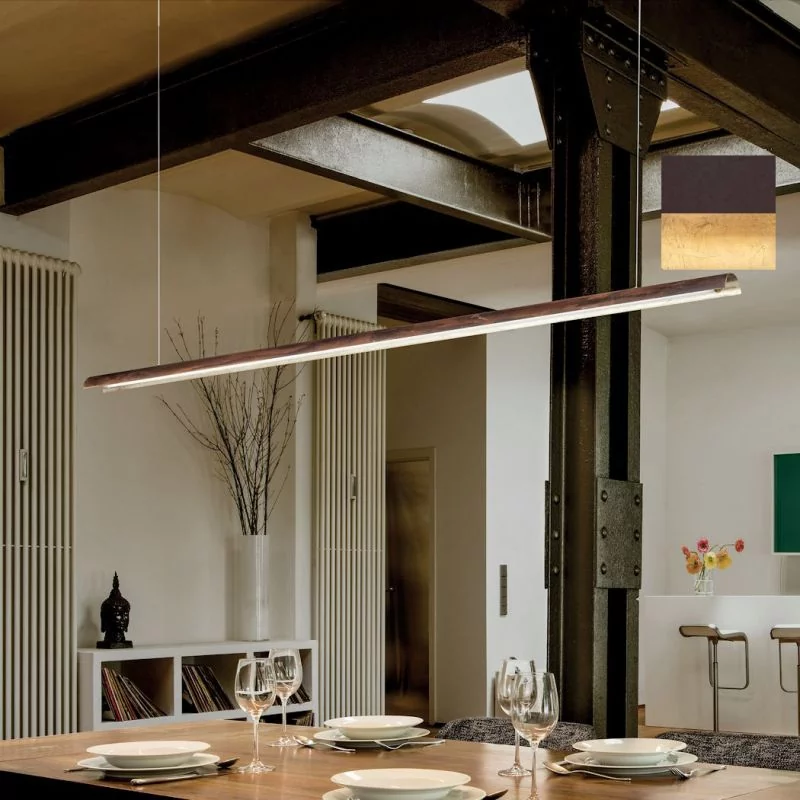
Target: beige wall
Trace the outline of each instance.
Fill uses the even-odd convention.
[[[437,540],[436,545],[436,720],[441,721],[455,717],[485,713],[486,614],[485,607],[486,412],[486,338],[482,337],[388,351],[387,368],[387,451],[435,447]]]
[[[225,488],[214,476],[210,455],[186,435],[156,399],[162,393],[170,402],[194,406],[192,388],[184,384],[106,394],[77,388],[75,465],[77,625],[80,646],[92,646],[98,637],[99,606],[109,590],[113,571],[119,571],[122,592],[132,604],[129,634],[134,644],[221,640],[227,638],[226,595],[231,589],[228,546],[237,529]],[[77,377],[81,382],[87,375],[152,364],[156,358],[156,196],[150,191],[107,190],[70,203],[69,254],[83,268],[78,291]],[[209,326],[219,325],[223,333],[222,350],[256,345],[267,300],[267,231],[197,201],[164,194],[162,202],[162,327],[179,317],[192,337],[198,312],[205,313]],[[170,344],[162,339],[162,361],[175,360]]]

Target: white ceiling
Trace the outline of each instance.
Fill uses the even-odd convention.
[[[775,12],[796,26],[800,28],[800,2],[797,0],[760,0],[766,5]]]
[[[381,281],[493,308],[511,307],[545,301],[550,295],[551,249],[549,243],[509,249],[337,280],[326,281],[319,286],[319,303],[323,307],[327,298],[351,294],[364,296]],[[778,270],[766,272],[738,272],[742,296],[652,310],[643,313],[643,324],[669,337],[707,332],[721,332],[768,325],[800,324],[798,305],[800,298],[800,193],[778,198]],[[709,273],[664,271],[660,269],[660,225],[658,219],[644,223],[642,239],[645,284],[664,283]]]

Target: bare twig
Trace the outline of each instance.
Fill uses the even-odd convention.
[[[284,466],[285,457],[291,443],[303,397],[297,400],[288,394],[302,368],[278,367],[246,373],[229,374],[191,381],[202,410],[202,420],[195,422],[181,404],[171,404],[162,395],[159,399],[186,432],[215,458],[216,474],[223,481],[235,504],[242,533],[247,535],[266,534],[270,517],[289,477],[289,468]],[[207,356],[208,339],[205,318],[198,314],[196,326],[197,354],[193,354],[180,322],[175,320],[175,332],[167,331],[168,338],[177,356],[182,360]],[[273,305],[267,324],[267,348],[288,341],[293,303]],[[220,334],[215,328],[213,340],[213,353],[218,354]],[[305,338],[306,332],[291,331],[295,340]]]

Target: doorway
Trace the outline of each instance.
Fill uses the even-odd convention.
[[[418,716],[427,722],[435,720],[435,710],[432,678],[435,673],[434,631],[435,591],[435,461],[433,449],[387,452],[386,477],[386,649],[386,713]]]

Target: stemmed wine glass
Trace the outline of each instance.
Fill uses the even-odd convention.
[[[235,680],[235,696],[239,707],[249,715],[253,723],[253,757],[251,762],[236,771],[246,773],[262,773],[274,770],[274,766],[264,764],[259,757],[259,722],[262,714],[273,705],[276,695],[276,683],[274,666],[270,658],[247,658],[239,660]]]
[[[288,700],[299,688],[302,682],[303,670],[299,652],[293,649],[278,649],[270,652],[270,659],[273,663],[275,672],[277,692],[282,704],[282,733],[280,738],[270,743],[271,746],[288,747],[295,747],[299,744],[287,734],[286,704]]]
[[[529,670],[520,671],[516,677],[512,694],[511,715],[513,724],[517,732],[530,743],[532,753],[531,794],[529,800],[538,800],[536,780],[536,751],[540,742],[552,731],[558,721],[559,711],[559,700],[554,674],[547,672],[535,672],[535,667],[531,661]]]
[[[496,681],[496,696],[497,702],[503,712],[510,717],[514,684],[516,677],[520,670],[520,665],[528,662],[521,662],[514,658],[503,659]],[[521,765],[520,758],[520,733],[515,729],[515,753],[513,766],[498,771],[498,775],[506,777],[521,777],[529,775],[530,771]]]

